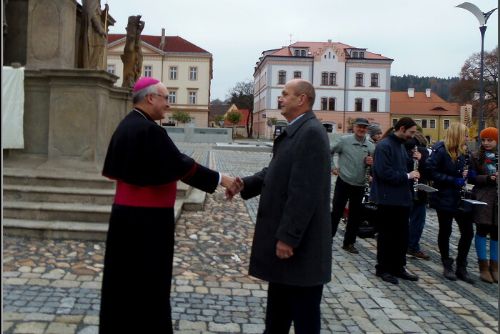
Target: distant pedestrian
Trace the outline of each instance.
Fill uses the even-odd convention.
[[[481,144],[479,151],[474,154],[469,179],[474,185],[473,192],[476,199],[487,203],[487,205],[479,205],[475,206],[473,220],[476,224],[475,247],[479,264],[480,279],[489,283],[498,282],[498,153],[497,149],[498,137],[498,130],[493,127],[488,127],[480,132]],[[489,240],[489,262],[488,264],[487,245]]]
[[[332,237],[335,237],[341,217],[342,218],[347,202],[349,203],[347,223],[342,248],[350,253],[357,254],[359,253],[355,246],[356,237],[362,218],[362,211],[361,204],[364,192],[367,170],[372,164],[373,160],[374,144],[369,141],[366,136],[369,123],[365,118],[356,118],[353,124],[353,134],[349,134],[341,137],[335,142],[331,150],[333,157],[338,156],[338,166],[337,170],[338,174],[335,184],[335,188],[332,203],[331,221],[332,225]]]
[[[107,237],[102,286],[99,330],[100,334],[172,333],[170,298],[174,244],[174,210],[177,182],[179,180],[207,192],[213,192],[219,184],[227,186],[233,183],[233,179],[198,164],[191,158],[180,152],[163,128],[154,121],[163,119],[169,107],[167,88],[156,79],[149,77],[138,79],[133,89],[133,110],[120,122],[111,139],[104,164],[103,175],[116,181],[116,193],[112,208]]]
[[[322,296],[323,285],[331,280],[332,251],[331,227],[329,211],[330,191],[330,157],[328,136],[323,126],[312,111],[315,95],[314,87],[308,81],[296,79],[287,82],[279,99],[281,106],[281,114],[285,117],[289,124],[274,142],[273,157],[268,167],[252,176],[243,178],[243,182],[235,187],[233,194],[241,190],[242,198],[247,199],[260,195],[250,262],[249,274],[269,282],[265,326],[264,334],[288,333],[293,321],[295,334],[320,334],[320,304]]]
[[[461,194],[466,191],[465,186],[470,159],[465,142],[468,137],[468,128],[460,123],[456,122],[450,124],[443,141],[437,142],[432,148],[432,152],[427,161],[427,166],[433,185],[438,191],[429,195],[430,206],[436,209],[439,227],[438,238],[438,246],[440,251],[444,277],[450,280],[460,279],[473,285],[474,281],[467,272],[467,259],[474,233],[472,222],[472,213],[467,206],[462,206]],[[458,254],[456,260],[456,271],[453,270],[453,260],[450,256],[449,247],[449,242],[452,231],[453,218],[457,222],[460,232],[460,237],[458,245]]]
[[[383,133],[379,125],[377,124],[370,124],[368,127],[368,131],[369,139],[373,144],[377,144],[382,138]]]
[[[416,124],[410,117],[403,117],[386,133],[386,137],[377,144],[375,149],[373,167],[374,171],[371,192],[372,199],[377,205],[377,224],[378,228],[377,245],[377,256],[376,275],[380,277],[385,281],[394,284],[398,284],[398,278],[417,282],[418,277],[410,273],[406,268],[406,254],[408,243],[408,231],[410,207],[412,203],[411,185],[414,179],[420,177],[420,173],[411,169],[413,161],[407,153],[403,144],[414,136],[416,132]],[[418,151],[413,153],[413,157],[420,159],[421,155]]]

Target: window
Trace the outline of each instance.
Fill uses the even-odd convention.
[[[436,121],[433,119],[432,118],[429,122],[429,127],[432,128],[436,128]]]
[[[189,80],[197,80],[197,67],[190,67],[189,70]]]
[[[299,71],[294,71],[294,78],[299,78],[300,80],[301,76],[301,72]]]
[[[152,66],[150,65],[145,65],[144,68],[144,77],[152,77]]]
[[[360,51],[362,52],[359,52],[359,58],[364,58],[364,52]]]
[[[427,124],[427,119],[422,119],[421,123],[421,127],[423,128],[427,128],[428,127]]]
[[[169,104],[175,104],[176,102],[176,98],[177,92],[174,90],[169,90],[168,95],[168,100]]]
[[[117,73],[116,72],[116,65],[114,64],[108,64],[107,67],[107,72],[113,74]]]
[[[352,56],[354,58],[358,58],[358,52],[357,51],[353,51]]]
[[[322,76],[321,85],[328,85],[328,72],[322,72]]]
[[[355,86],[358,87],[363,86],[363,73],[356,73],[356,79]]]
[[[378,73],[372,73],[371,76],[371,87],[378,87],[379,85],[379,77]]]
[[[321,110],[327,110],[327,99],[326,97],[322,97],[321,100]]]
[[[295,51],[294,49],[294,56],[300,56],[300,50],[296,49]]]
[[[370,112],[377,112],[378,110],[378,100],[376,99],[370,99]]]
[[[281,105],[280,97],[278,97],[277,100],[277,109],[281,109],[282,106]]]
[[[306,50],[301,50],[301,56],[306,56]]]
[[[362,111],[362,107],[363,99],[361,98],[356,98],[355,101],[355,111],[359,111],[358,112]]]
[[[329,73],[329,85],[334,86],[336,86],[336,72],[333,72]]]
[[[328,109],[328,110],[333,111],[335,110],[335,98],[329,98]]]
[[[450,124],[450,120],[445,119],[444,121],[443,119],[443,127],[444,129],[448,129],[448,128]]]
[[[399,119],[396,118],[392,119],[392,126],[395,127],[395,126],[398,121],[398,120]]]
[[[169,68],[169,79],[172,80],[177,80],[177,66],[173,66]]]
[[[196,104],[197,102],[197,92],[193,91],[189,91],[189,99],[188,103],[191,104]]]
[[[278,84],[283,85],[286,83],[286,71],[279,71],[278,74]]]

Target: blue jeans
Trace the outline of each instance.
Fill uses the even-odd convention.
[[[421,238],[425,223],[426,217],[426,203],[418,201],[413,201],[412,206],[410,210],[409,227],[409,235],[408,250],[416,252],[420,251],[420,247],[419,243]]]

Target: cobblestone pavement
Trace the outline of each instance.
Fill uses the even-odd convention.
[[[322,307],[322,333],[498,333],[498,285],[479,282],[473,245],[469,257],[469,269],[476,281],[473,286],[460,281],[452,282],[443,279],[436,242],[437,234],[437,220],[434,210],[429,210],[421,246],[432,256],[430,261],[408,258],[408,268],[420,276],[419,282],[402,282],[398,285],[387,284],[375,276],[376,249],[374,239],[357,240],[360,255],[353,255],[340,249],[344,228],[340,225],[339,234],[334,240],[332,281],[325,286]],[[184,212],[177,223],[172,296],[173,318],[176,333],[262,333],[265,310],[267,284],[247,275],[250,247],[258,200],[243,201],[239,196],[231,202],[225,202],[222,189],[207,197],[205,210],[201,212]],[[3,247],[3,333],[91,334],[97,332],[104,243],[69,240],[45,240],[5,237]],[[234,175],[248,175],[264,167],[270,159],[269,153],[208,150],[208,146],[183,145],[182,149],[222,171]],[[457,233],[455,228],[452,237],[452,254],[456,254]]]

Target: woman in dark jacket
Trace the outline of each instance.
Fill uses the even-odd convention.
[[[468,130],[466,126],[460,123],[452,123],[446,133],[444,140],[437,143],[433,146],[431,155],[426,162],[430,177],[438,191],[430,194],[430,206],[436,209],[439,227],[438,238],[438,244],[444,269],[443,275],[450,280],[461,279],[473,285],[473,281],[467,273],[467,258],[474,233],[471,220],[471,213],[461,209],[461,192],[465,186],[469,161],[469,157],[467,152],[465,142],[468,135]],[[458,245],[457,265],[456,272],[453,271],[453,260],[449,255],[449,241],[452,231],[452,222],[455,218],[460,231],[460,239]]]
[[[469,180],[475,185],[473,191],[477,200],[487,202],[486,206],[481,205],[474,208],[474,216],[473,220],[476,226],[475,246],[479,264],[480,279],[489,283],[498,282],[498,191],[497,193],[498,171],[497,167],[498,159],[497,145],[498,139],[498,130],[492,126],[481,131],[480,135],[481,141],[481,146],[478,153],[473,156],[472,165]],[[489,264],[486,250],[488,234],[490,236],[489,241],[490,246],[489,251]]]

